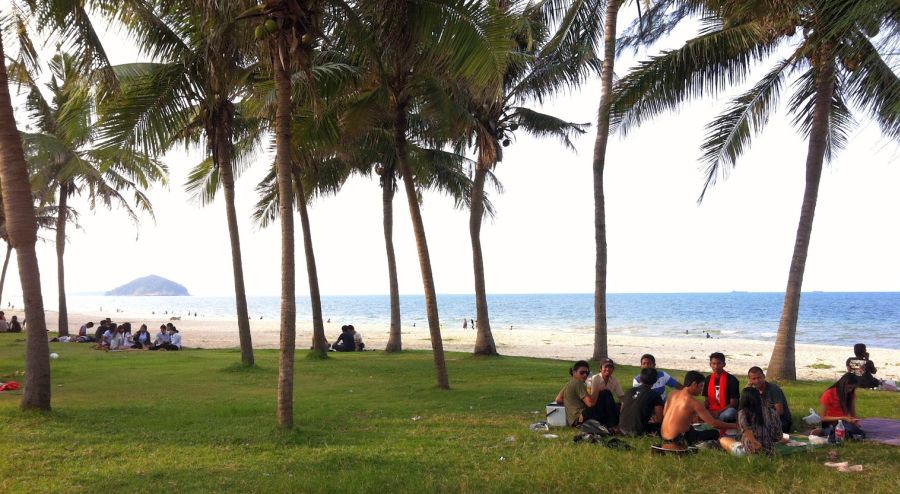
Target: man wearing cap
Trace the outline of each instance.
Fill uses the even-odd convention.
[[[600,366],[600,372],[592,377],[591,388],[592,399],[596,402],[598,394],[604,390],[609,390],[611,394],[615,397],[617,401],[621,403],[624,396],[624,392],[619,381],[613,375],[615,368],[615,364],[612,359],[606,358],[601,361]]]

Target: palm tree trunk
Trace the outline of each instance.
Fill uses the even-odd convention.
[[[449,380],[444,355],[436,297],[436,293],[425,232],[412,172],[408,159],[408,151],[406,137],[407,121],[404,107],[398,106],[395,110],[394,135],[394,143],[400,169],[403,180],[414,231],[425,294],[426,309],[433,352],[433,357],[436,370],[438,386],[444,389],[450,389]]]
[[[293,427],[293,394],[296,332],[296,314],[294,252],[293,199],[290,149],[291,137],[290,121],[291,113],[291,86],[290,75],[277,53],[273,58],[277,105],[275,122],[276,136],[276,167],[282,248],[281,267],[281,297],[280,346],[277,409],[278,424],[282,427],[289,428]],[[288,52],[285,42],[280,39],[276,48],[283,53]]]
[[[21,141],[16,125],[10,98],[7,73],[5,63],[0,63],[0,179],[7,232],[11,244],[16,250],[27,324],[24,389],[21,404],[22,409],[51,410],[51,376],[47,332],[42,296],[40,275],[35,248],[37,229],[31,189]],[[0,40],[0,60],[6,60],[1,39]]]
[[[810,134],[806,164],[805,188],[780,323],[773,351],[767,371],[769,378],[773,380],[796,380],[795,347],[795,340],[801,295],[801,289],[810,242],[819,186],[827,143],[831,104],[835,86],[833,58],[826,50],[819,54],[820,63],[817,78],[816,98]]]
[[[392,236],[393,232],[393,200],[395,193],[395,183],[393,166],[389,169],[385,169],[382,175],[383,226],[388,267],[390,310],[391,316],[389,338],[385,351],[390,353],[402,351],[401,315],[400,311],[399,288],[396,260]]]
[[[477,332],[474,350],[475,355],[498,355],[495,343],[491,331],[486,292],[483,257],[480,239],[480,233],[484,212],[484,186],[490,164],[485,162],[485,158],[480,155],[475,171],[474,181],[471,192],[470,220],[469,225],[473,256],[476,308],[476,328]]]
[[[64,181],[60,184],[56,228],[56,245],[58,280],[58,336],[65,336],[69,335],[68,328],[67,305],[66,300],[64,266],[64,256],[66,236],[67,210],[67,202],[69,187],[69,183]]]
[[[223,189],[228,229],[230,238],[235,295],[236,311],[238,322],[239,339],[241,350],[242,366],[251,367],[255,364],[250,327],[243,273],[240,238],[235,203],[235,186],[233,170],[233,144],[230,131],[232,122],[221,122],[216,126],[215,135],[216,142],[213,147],[218,150],[216,158]]]
[[[322,358],[328,358],[328,344],[325,337],[320,294],[316,264],[311,236],[311,231],[306,201],[305,192],[299,176],[296,176],[296,198],[300,215],[304,243],[306,266],[308,277],[313,325],[312,350]]]
[[[607,325],[607,305],[606,301],[607,285],[607,248],[605,214],[604,172],[610,120],[609,115],[614,69],[617,15],[622,0],[608,0],[604,21],[604,56],[601,75],[601,94],[598,113],[598,126],[593,159],[594,197],[595,201],[595,244],[596,250],[595,273],[595,324],[594,347],[592,360],[599,361],[608,356]]]
[[[7,248],[6,255],[4,261],[2,270],[2,274],[0,274],[0,301],[2,301],[2,295],[5,284],[7,270],[12,251],[13,249],[11,244],[7,242]]]

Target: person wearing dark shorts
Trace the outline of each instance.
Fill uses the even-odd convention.
[[[723,429],[737,429],[738,425],[734,423],[727,423],[713,417],[704,405],[704,404],[694,398],[701,395],[705,380],[704,375],[696,371],[689,371],[685,377],[683,389],[671,393],[666,401],[660,435],[666,441],[685,446],[709,440],[718,440],[719,434],[717,429],[705,430],[696,430],[692,424],[694,417],[698,416],[703,422],[712,427]]]

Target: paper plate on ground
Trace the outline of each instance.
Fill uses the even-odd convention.
[[[655,445],[651,445],[651,452],[655,454],[666,455],[664,454],[681,455],[697,453],[698,449],[694,447],[685,447],[671,443],[664,443],[666,444]]]

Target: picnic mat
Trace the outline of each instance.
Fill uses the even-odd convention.
[[[866,418],[859,421],[859,427],[865,431],[866,435],[866,440],[870,440],[889,445],[900,446],[900,420],[883,418]]]

